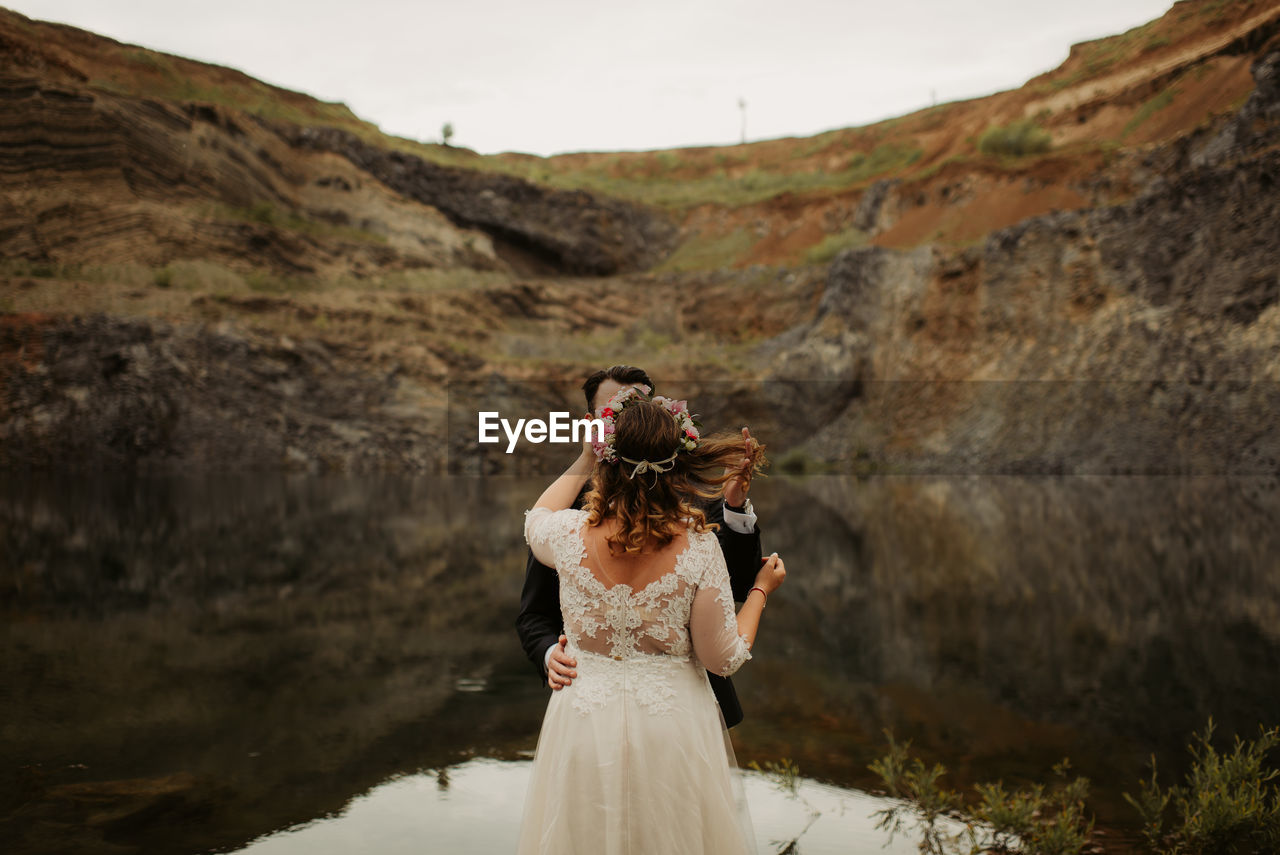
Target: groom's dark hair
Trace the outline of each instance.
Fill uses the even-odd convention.
[[[607,378],[624,386],[629,385],[642,384],[650,387],[650,392],[654,391],[654,385],[648,374],[641,368],[625,365],[614,365],[609,368],[597,371],[588,376],[582,387],[584,393],[588,411],[593,410],[593,402],[599,387]]]

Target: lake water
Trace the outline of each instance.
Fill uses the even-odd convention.
[[[510,852],[547,692],[521,653],[513,629],[524,565],[521,514],[545,485],[524,480],[446,478],[7,476],[0,485],[0,604],[5,638],[0,663],[0,848],[7,852]],[[1223,737],[1280,722],[1280,487],[1274,479],[774,477],[753,488],[766,546],[788,559],[788,584],[770,601],[753,660],[734,678],[748,718],[732,735],[740,762],[794,761],[803,777],[794,796],[761,774],[746,773],[747,794],[762,852],[776,852],[799,834],[798,853],[913,852],[914,841],[898,838],[888,850],[870,815],[886,805],[867,766],[884,752],[886,728],[950,770],[949,785],[1046,780],[1062,756],[1094,782],[1091,806],[1112,841],[1132,836],[1135,818],[1123,801],[1155,754],[1165,771],[1181,768],[1188,739],[1212,715]]]

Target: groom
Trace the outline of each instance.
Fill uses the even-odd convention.
[[[521,608],[516,624],[519,637],[527,655],[554,691],[569,685],[575,675],[576,662],[565,651],[558,579],[555,570],[537,561],[530,552],[527,559],[526,578],[521,598]],[[718,501],[706,509],[707,523],[720,523],[717,534],[726,563],[735,600],[744,601],[762,564],[762,552],[756,516],[747,497],[747,478],[730,480],[725,486],[723,502]],[[618,365],[591,374],[582,386],[590,415],[622,388],[642,384],[654,389],[654,384],[645,371],[631,366]],[[730,679],[708,672],[711,685],[727,727],[733,727],[742,721],[743,713]],[[744,446],[754,442],[743,428]],[[581,507],[583,495],[579,495],[574,507]]]

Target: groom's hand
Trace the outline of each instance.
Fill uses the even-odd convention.
[[[558,690],[572,683],[572,678],[576,677],[576,660],[568,656],[566,652],[567,639],[566,635],[561,635],[557,643],[552,649],[548,663],[548,684],[552,690]]]

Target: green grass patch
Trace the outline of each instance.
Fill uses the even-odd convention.
[[[1156,113],[1168,107],[1176,96],[1179,90],[1171,86],[1142,104],[1126,124],[1121,133],[1121,140],[1127,137]]]
[[[307,292],[321,290],[323,284],[314,278],[294,276],[283,276],[267,270],[256,270],[245,276],[245,281],[251,291],[262,293],[277,294],[285,294]]]
[[[749,155],[743,152],[697,153],[696,158],[679,150],[600,159],[585,168],[562,166],[550,158],[508,155],[483,156],[463,147],[413,140],[383,133],[375,124],[359,118],[345,104],[322,101],[273,87],[256,80],[219,73],[218,82],[191,68],[189,61],[148,50],[121,47],[119,70],[94,79],[90,85],[104,92],[182,102],[208,103],[306,127],[332,127],[350,131],[366,142],[389,150],[405,152],[437,164],[501,173],[564,190],[580,190],[677,210],[708,203],[733,207],[751,204],[788,192],[799,193],[830,188],[843,189],[865,179],[908,167],[922,152],[909,144],[884,142],[883,133],[895,123],[882,123],[881,143],[869,151],[852,153],[847,166],[834,172],[766,167],[731,176],[732,169],[746,163]],[[824,150],[850,150],[855,144],[865,145],[866,135],[854,130],[830,131],[798,146],[787,160],[796,160]],[[316,227],[302,222],[282,222],[276,218],[272,224],[305,232]],[[919,117],[900,117],[899,124]]]
[[[291,211],[281,210],[270,202],[260,201],[247,208],[222,205],[204,206],[203,215],[216,219],[261,224],[322,239],[338,239],[361,243],[368,243],[384,245],[388,242],[386,236],[362,229],[311,220]]]
[[[684,242],[666,259],[655,268],[656,272],[678,272],[727,268],[746,256],[753,244],[752,236],[744,229],[738,229],[727,235],[716,237],[706,237],[700,234],[694,236]]]
[[[951,164],[972,162],[975,158],[973,156],[962,154],[955,154],[934,163],[913,175],[913,180],[917,181],[930,178],[939,173],[942,169]]]
[[[977,148],[985,155],[1017,157],[1047,152],[1052,148],[1051,136],[1034,121],[1030,119],[1020,119],[1003,126],[994,126],[986,130],[979,139]]]
[[[848,129],[841,129],[824,132],[810,138],[802,145],[797,145],[793,154],[794,159],[805,159],[838,147],[843,149],[847,147],[853,139],[853,135]]]
[[[217,104],[270,119],[284,120],[307,126],[334,126],[356,131],[378,132],[376,126],[357,118],[345,104],[323,101],[283,91],[251,78],[231,84],[215,84],[201,81],[185,67],[186,62],[162,53],[136,48],[124,48],[120,55],[122,72],[94,79],[90,85],[113,93],[183,102],[197,102]]]
[[[509,275],[498,271],[478,271],[465,268],[423,268],[409,270],[388,272],[360,278],[348,276],[340,277],[335,283],[335,287],[356,289],[364,291],[383,291],[421,293],[482,289],[504,284],[510,281]]]
[[[167,274],[171,287],[188,291],[212,292],[214,291],[226,293],[246,291],[247,284],[243,276],[230,268],[211,261],[200,259],[184,259],[171,262],[163,269]]]
[[[1214,20],[1222,18],[1229,8],[1244,9],[1255,5],[1256,0],[1212,0],[1196,9],[1196,13],[1201,19]]]
[[[843,168],[837,171],[813,170],[776,171],[757,168],[733,177],[722,171],[694,178],[681,178],[640,174],[646,167],[637,168],[628,178],[589,170],[551,175],[546,183],[563,189],[582,190],[670,209],[683,209],[709,203],[732,207],[754,204],[785,193],[801,193],[826,189],[843,189],[872,178],[892,173],[910,166],[923,154],[921,149],[910,144],[885,142],[868,152],[853,152]],[[687,162],[666,160],[658,162],[668,174],[689,168]]]
[[[869,236],[867,232],[856,228],[851,228],[844,231],[828,235],[818,244],[808,250],[805,257],[806,262],[813,264],[825,264],[830,262],[841,252],[848,249],[863,247],[868,244]]]
[[[72,278],[79,274],[81,266],[44,261],[31,261],[23,259],[6,259],[0,261],[0,276],[57,279]]]
[[[1049,80],[1041,89],[1049,91],[1060,90],[1104,74],[1122,61],[1171,43],[1169,37],[1156,31],[1157,21],[1151,21],[1120,34],[1081,44],[1078,61],[1080,65],[1070,72]]]

